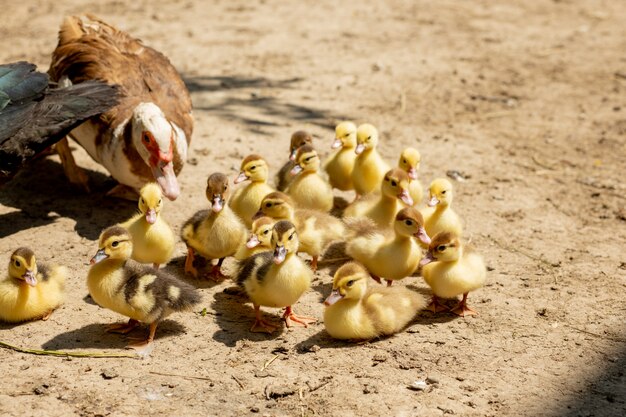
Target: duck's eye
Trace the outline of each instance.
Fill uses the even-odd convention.
[[[367,139],[368,141],[371,140],[371,136],[368,136]]]
[[[15,265],[16,267],[20,267],[21,265],[21,263],[17,260],[15,260]]]
[[[441,252],[445,251],[446,247],[445,245],[439,245],[437,248],[438,251]]]
[[[409,219],[405,220],[405,224],[409,226],[412,226],[413,225],[413,221],[411,220],[407,220]]]
[[[309,162],[312,158],[313,157],[307,157],[307,159],[306,157],[304,161],[306,162]]]
[[[149,143],[150,141],[150,137],[146,134],[144,134],[143,139],[145,143]]]
[[[395,187],[397,186],[397,182],[394,180],[392,180],[391,183],[392,186]]]
[[[254,171],[256,168],[256,166],[252,166],[251,168],[250,166],[250,171]]]
[[[291,241],[293,239],[294,235],[295,234],[291,234],[288,239],[289,240]]]
[[[346,133],[344,136],[345,138],[346,136],[346,138],[350,136],[350,133]]]
[[[268,230],[266,230],[262,233],[265,235],[266,235],[270,232],[269,228]]]
[[[353,286],[353,285],[355,281],[353,280],[349,280],[346,285],[349,287]]]
[[[405,158],[403,161],[404,164],[407,164],[407,160]]]
[[[447,191],[445,190],[444,190],[440,192],[442,193],[440,194],[445,195]]]
[[[269,202],[265,204],[265,207],[270,208],[272,207],[272,203]]]
[[[140,203],[144,205],[145,205],[145,200],[142,198],[140,198]]]
[[[115,248],[116,247],[120,244],[119,243],[118,241],[113,241],[115,242],[112,242],[111,246]]]
[[[159,205],[162,203],[162,199],[161,198],[158,202],[158,206]]]

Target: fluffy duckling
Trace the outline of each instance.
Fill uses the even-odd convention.
[[[296,315],[291,308],[310,287],[313,273],[296,254],[298,250],[298,235],[295,227],[291,222],[282,220],[276,223],[273,228],[272,235],[272,245],[273,251],[256,254],[242,263],[236,280],[245,290],[254,305],[256,319],[251,329],[252,332],[263,332],[272,333],[277,327],[262,319],[260,308],[262,306],[278,308],[286,307],[283,317],[288,328],[294,323],[305,327],[309,324],[315,323],[317,319]]]
[[[403,287],[368,287],[369,274],[361,264],[354,262],[349,262],[338,269],[334,276],[333,289],[331,293],[325,301],[324,322],[325,327],[330,336],[338,339],[351,340],[367,340],[378,337],[395,334],[402,330],[426,304],[424,297],[420,294]]]
[[[196,304],[200,302],[200,295],[194,287],[166,273],[136,262],[130,259],[133,249],[132,237],[127,230],[119,226],[113,226],[103,231],[99,239],[98,250],[91,260],[91,265],[87,279],[88,290],[93,300],[100,306],[129,317],[128,323],[110,325],[108,332],[128,333],[141,322],[150,325],[149,337],[141,342],[128,346],[142,351],[153,341],[158,323],[174,312],[188,311]]]
[[[434,236],[430,244],[428,252],[421,262],[423,278],[433,291],[433,298],[428,308],[433,312],[445,311],[448,309],[438,302],[438,297],[445,298],[453,298],[462,294],[462,299],[452,312],[461,316],[479,314],[467,306],[466,302],[468,293],[483,286],[486,279],[486,268],[482,256],[467,247],[463,246],[458,236],[448,232],[443,232]]]
[[[401,153],[398,164],[398,167],[403,170],[408,174],[410,183],[409,184],[409,192],[415,204],[419,204],[423,198],[423,188],[418,178],[418,172],[421,160],[421,154],[416,148],[408,147]]]
[[[160,264],[167,264],[172,257],[175,246],[175,235],[170,227],[160,214],[163,207],[163,202],[161,189],[157,183],[147,183],[140,191],[140,197],[138,203],[140,213],[134,216],[120,225],[129,231],[133,240],[133,252],[131,258],[141,263],[152,263],[155,269],[159,269]]]
[[[376,148],[379,139],[377,130],[372,124],[361,124],[357,130],[357,145],[355,149],[356,157],[352,174],[352,180],[357,196],[364,195],[373,191],[379,186],[385,174],[390,168],[377,151]]]
[[[305,131],[297,131],[292,134],[290,141],[290,149],[289,160],[279,171],[276,176],[276,189],[279,191],[284,192],[287,188],[293,179],[293,177],[290,173],[295,164],[294,162],[296,157],[297,150],[302,146],[307,145],[311,145],[313,140],[311,134]]]
[[[290,172],[294,177],[286,192],[292,197],[298,207],[329,212],[332,208],[334,199],[332,189],[328,182],[323,179],[318,173],[320,165],[320,159],[317,153],[311,145],[304,145],[297,150],[295,164]]]
[[[378,228],[388,228],[393,224],[396,214],[405,206],[412,206],[414,202],[409,193],[409,177],[404,171],[399,168],[394,168],[386,173],[381,183],[381,191],[380,195],[371,194],[352,203],[344,212],[344,217],[366,217],[374,221]]]
[[[347,121],[338,124],[335,129],[335,139],[331,146],[332,149],[339,149],[325,162],[324,169],[328,175],[330,185],[334,188],[344,191],[348,191],[354,189],[352,178],[352,173],[356,157],[354,149],[357,145],[357,140],[356,136],[357,129],[354,123]]]
[[[207,180],[206,198],[211,202],[211,210],[200,210],[184,224],[181,231],[181,236],[187,247],[188,252],[185,263],[185,272],[197,278],[199,273],[193,264],[196,252],[208,260],[218,259],[218,263],[214,266],[207,277],[216,281],[226,277],[221,271],[221,266],[225,257],[234,255],[245,240],[247,231],[242,221],[230,208],[226,202],[229,195],[229,184],[227,176],[221,173],[213,173]]]
[[[429,194],[428,207],[424,207],[421,211],[424,217],[426,230],[429,236],[433,236],[441,232],[450,232],[460,236],[462,233],[462,223],[460,219],[450,206],[453,196],[453,188],[451,183],[446,179],[440,178],[434,180],[429,187]]]
[[[232,209],[244,222],[247,228],[251,227],[253,217],[257,211],[262,200],[266,195],[274,191],[270,186],[266,184],[269,174],[269,170],[267,162],[261,157],[253,154],[248,156],[242,161],[240,172],[234,182],[236,184],[250,180],[249,184],[236,190],[233,194],[229,202]]]
[[[314,210],[300,209],[295,209],[293,201],[288,195],[280,192],[274,192],[265,197],[261,205],[260,211],[265,215],[271,217],[276,220],[287,220],[295,224],[299,237],[299,250],[312,256],[311,268],[316,272],[318,259],[325,249],[330,243],[344,239],[345,229],[343,222],[329,214]]]
[[[38,319],[47,320],[52,313],[63,301],[64,285],[68,272],[66,267],[56,265],[49,267],[45,265],[37,264],[34,252],[24,246],[14,251],[11,256],[7,277],[0,284],[0,321],[10,322],[14,323]]]
[[[262,216],[254,220],[249,237],[245,245],[241,246],[235,256],[236,260],[241,260],[246,259],[258,253],[272,250],[271,249],[271,239],[273,227],[275,223],[274,219],[266,216]]]
[[[424,229],[424,223],[421,214],[414,207],[406,207],[399,211],[395,218],[394,225],[394,236],[388,236],[383,232],[372,232],[349,240],[346,247],[346,253],[351,257],[365,266],[376,281],[380,282],[381,277],[386,279],[387,285],[391,286],[393,281],[401,279],[413,273],[417,268],[422,257],[422,252],[420,247],[413,238],[417,238],[426,244],[431,242]]]

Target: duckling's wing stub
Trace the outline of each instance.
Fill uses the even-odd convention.
[[[264,252],[258,253],[240,262],[236,278],[237,283],[242,286],[247,279],[254,275],[261,279],[264,276],[271,264],[274,252],[268,251]]]
[[[10,99],[8,105],[0,110],[0,183],[10,179],[22,165],[47,148],[62,139],[73,129],[89,118],[105,112],[118,102],[118,88],[101,82],[93,81],[70,86],[66,88],[47,88],[38,95],[31,94],[40,83],[35,80],[30,87],[24,86],[14,89],[9,88],[7,82],[13,81],[24,85],[24,80],[6,75],[0,82],[5,84],[0,88]],[[48,79],[45,74],[38,73],[37,80]]]

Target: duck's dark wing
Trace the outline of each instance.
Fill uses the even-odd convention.
[[[118,91],[117,87],[94,81],[87,82],[64,88],[47,88],[48,76],[35,71],[34,65],[26,63],[0,65],[0,185],[9,180],[23,164],[59,140],[84,121],[109,109],[117,103]],[[46,84],[42,89],[42,79]],[[6,102],[3,108],[1,104]]]

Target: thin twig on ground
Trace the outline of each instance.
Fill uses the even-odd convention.
[[[51,350],[43,350],[24,348],[16,346],[0,341],[0,347],[2,347],[22,353],[46,356],[75,357],[109,358],[133,358],[137,359],[141,357],[137,354],[123,353],[87,352],[74,352]]]
[[[210,378],[204,377],[195,376],[187,375],[174,374],[152,371],[148,372],[151,374],[163,376],[178,377],[188,379],[204,380],[206,381],[213,382]]]

